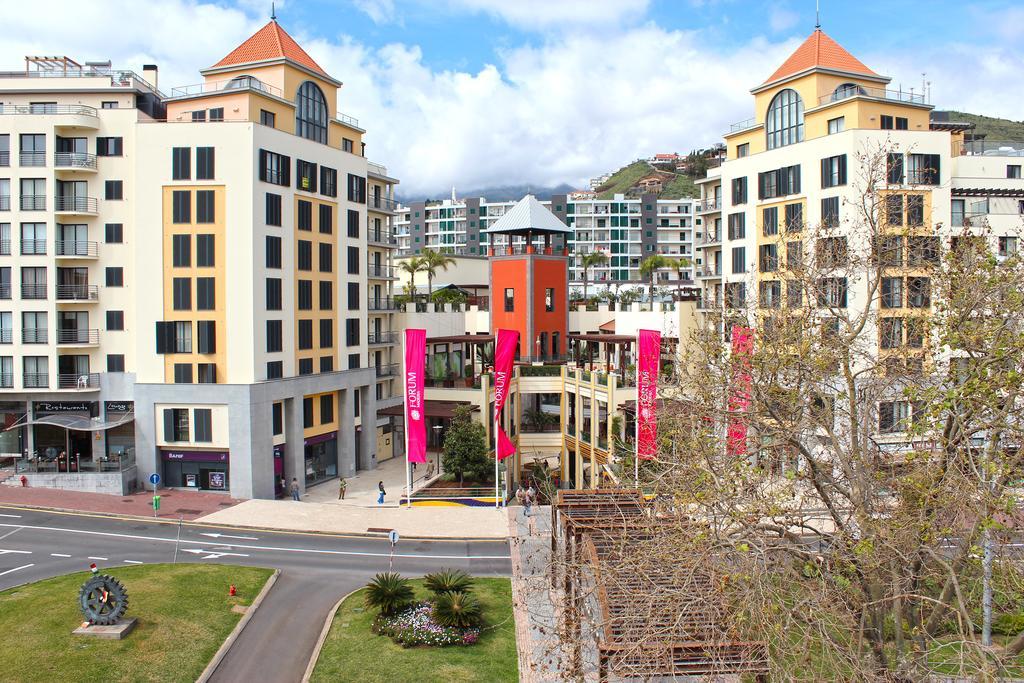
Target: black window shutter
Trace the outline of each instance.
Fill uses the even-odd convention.
[[[267,160],[268,152],[263,149],[259,149],[259,180],[263,181],[267,181]]]
[[[929,155],[925,155],[925,175],[926,177],[925,184],[938,185],[940,181],[940,156],[931,154]]]
[[[826,188],[830,187],[829,158],[823,158],[821,161],[821,188]]]
[[[197,326],[198,340],[198,352],[205,354],[216,353],[215,332],[215,321],[199,321]]]
[[[762,201],[765,197],[765,173],[758,173],[758,199]]]
[[[175,441],[175,435],[174,430],[175,422],[173,409],[163,409],[164,435],[164,441],[171,442]]]
[[[286,187],[290,185],[290,175],[291,161],[290,157],[281,155],[281,185]]]
[[[309,164],[310,186],[310,191],[315,193],[317,190],[317,181],[318,183],[317,174],[318,168],[317,164],[313,163]]]
[[[165,354],[170,353],[173,347],[173,326],[171,322],[156,321],[156,354]]]
[[[839,157],[839,184],[845,185],[847,181],[847,157],[845,153]]]
[[[797,194],[801,192],[801,165],[797,165],[793,167],[794,171],[793,176],[793,187],[789,188],[792,194]]]

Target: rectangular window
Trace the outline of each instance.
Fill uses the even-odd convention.
[[[192,365],[188,363],[175,363],[173,367],[174,373],[174,383],[178,384],[189,383],[193,383],[193,372]]]
[[[1007,179],[1020,179],[1022,176],[1022,165],[1017,164],[1015,165],[1007,165],[1006,174]]]
[[[940,156],[936,154],[909,154],[907,157],[907,176],[909,184],[932,185],[938,185],[940,181]]]
[[[354,146],[354,142],[350,139],[346,138],[342,138],[342,151],[350,153],[353,153]]]
[[[803,225],[802,204],[789,204],[784,207],[785,214],[784,218],[786,231],[788,233],[794,233],[802,231]]]
[[[298,309],[301,310],[313,310],[312,291],[312,281],[308,280],[298,280],[297,287]]]
[[[319,323],[319,345],[321,349],[328,349],[333,347],[333,321],[329,319],[322,319]]]
[[[317,191],[317,164],[298,159],[296,161],[296,189],[314,193]]]
[[[107,267],[105,270],[105,284],[109,287],[122,287],[124,284],[123,271],[123,267]]]
[[[277,361],[272,361],[267,363],[266,368],[266,376],[268,380],[275,379],[279,379],[283,377],[283,362],[279,360]]]
[[[847,182],[847,173],[846,154],[823,158],[821,161],[821,187],[824,189],[845,185]]]
[[[838,118],[829,119],[827,123],[828,125],[828,134],[830,135],[839,133],[845,131],[845,117],[836,117]]]
[[[779,266],[778,257],[778,248],[777,244],[764,244],[759,247],[758,260],[759,271],[763,273],[768,273],[777,271]]]
[[[732,180],[732,204],[735,205],[746,203],[747,199],[747,177],[740,177]]]
[[[215,295],[215,278],[211,277],[200,277],[196,279],[196,310],[215,310],[216,306]]]
[[[879,412],[878,416],[879,432],[884,433],[904,432],[911,425],[911,403],[908,401],[887,401],[879,403]]]
[[[315,425],[315,421],[313,401],[313,397],[305,397],[303,400],[303,428],[310,428]]]
[[[172,150],[172,180],[187,180],[191,179],[191,147],[174,147]]]
[[[737,309],[742,308],[746,305],[745,291],[745,283],[726,283],[725,288],[725,307]]]
[[[196,180],[213,180],[215,176],[215,147],[196,147]]]
[[[818,302],[819,307],[840,308],[846,308],[848,290],[846,278],[823,278],[819,281]]]
[[[123,139],[120,137],[97,137],[96,142],[97,157],[119,157],[123,155]]]
[[[123,224],[117,223],[107,223],[105,226],[105,243],[123,243]]]
[[[192,325],[191,321],[177,321],[172,323],[174,332],[174,353],[192,353]]]
[[[196,236],[196,267],[215,267],[215,235],[211,234],[200,234]]]
[[[220,122],[224,120],[224,107],[219,107],[217,108],[211,108],[209,111],[209,120],[212,122]]]
[[[797,281],[787,281],[786,288],[787,307],[793,309],[801,307],[803,302],[803,287],[801,282]]]
[[[829,197],[821,199],[821,218],[823,227],[830,228],[835,228],[839,227],[839,197]]]
[[[880,128],[882,129],[889,130],[894,129],[894,118],[890,115],[880,115]]]
[[[786,244],[787,252],[786,256],[787,258],[786,265],[787,269],[796,270],[801,269],[803,264],[802,257],[802,249],[803,243],[798,241],[793,241]]]
[[[737,146],[737,158],[741,158],[749,156],[749,143],[744,143]]]
[[[107,354],[106,358],[107,364],[107,372],[125,372],[125,356],[122,354]]]
[[[827,238],[820,238],[817,243],[817,254],[819,267],[823,269],[831,269],[843,267],[847,265],[848,259],[847,242],[845,237],[831,237]]]
[[[514,312],[514,288],[506,288],[504,291],[504,312]]]
[[[347,304],[348,310],[356,311],[360,309],[359,284],[358,282],[349,282],[347,290]]]
[[[164,440],[167,442],[185,442],[189,440],[189,410],[185,408],[163,409],[164,425]]]
[[[933,265],[937,265],[940,261],[940,242],[938,237],[930,236],[912,236],[908,238],[908,264],[912,266]]]
[[[553,288],[545,288],[545,312],[554,312],[555,308],[555,304],[554,301],[555,297]]]
[[[313,362],[311,358],[303,358],[298,360],[298,373],[300,376],[313,374]]]
[[[328,424],[334,421],[334,409],[333,394],[325,394],[320,396],[320,424]]]
[[[886,196],[885,213],[886,223],[890,226],[903,226],[903,195],[893,194]]]
[[[888,153],[886,158],[887,162],[887,182],[890,184],[895,184],[899,185],[903,184],[904,178],[904,155],[901,153]]]
[[[347,249],[347,270],[348,274],[359,274],[359,266],[360,252],[358,247],[349,246]]]
[[[349,209],[347,212],[347,235],[351,238],[358,238],[360,235],[360,215],[358,211]]]
[[[319,271],[323,273],[329,273],[333,272],[333,254],[332,245],[328,243],[319,243]]]
[[[198,190],[196,193],[196,222],[202,224],[209,224],[215,222],[215,195],[213,190]]]
[[[903,279],[899,277],[883,277],[881,281],[881,299],[880,304],[882,309],[903,308]]]
[[[172,263],[173,267],[191,267],[191,235],[185,234],[174,234],[172,237]]]
[[[124,312],[120,310],[108,310],[106,313],[106,330],[113,331],[124,330]]]
[[[261,149],[259,152],[259,180],[273,184],[286,187],[290,185],[290,157]]]
[[[903,344],[903,318],[881,318],[879,329],[879,346],[883,349],[893,349],[900,348]]]
[[[196,325],[197,339],[197,353],[204,354],[211,354],[216,353],[216,321],[197,321]]]
[[[319,207],[319,219],[318,224],[319,232],[323,234],[333,234],[333,207],[326,204],[321,204]]]
[[[331,197],[337,197],[337,170],[325,166],[321,166],[320,173],[320,187],[321,194]]]
[[[770,281],[762,281],[759,285],[759,299],[758,303],[761,308],[779,308],[781,305],[782,288],[780,280],[772,280]]]
[[[276,114],[264,109],[260,109],[260,124],[265,126],[272,127],[276,127]]]
[[[348,369],[358,369],[360,366],[360,356],[358,353],[348,354]],[[358,415],[358,403],[356,403],[356,411]]]
[[[282,200],[281,195],[267,192],[266,196],[265,221],[267,225],[278,226],[282,226]]]
[[[800,165],[794,165],[775,170],[759,173],[758,177],[759,199],[769,199],[781,196],[800,193],[801,184],[800,179]]]
[[[304,231],[312,231],[312,203],[305,200],[299,200],[297,204],[297,229]]]
[[[895,130],[908,130],[908,119],[903,117],[895,117]]]
[[[762,209],[762,232],[763,236],[773,236],[778,234],[778,207],[767,207]]]
[[[331,310],[333,307],[333,282],[324,280],[319,283],[319,306],[320,310]],[[348,283],[350,295],[354,284],[358,293],[358,283]],[[352,310],[350,302],[349,310]],[[355,308],[358,309],[358,303]]]
[[[173,310],[191,310],[192,306],[191,301],[191,278],[173,278],[172,285]]]
[[[732,250],[732,273],[737,274],[746,273],[745,252],[745,247],[734,247]]]
[[[282,241],[280,237],[274,236],[266,236],[265,240],[266,246],[266,267],[278,269],[282,267]]]
[[[207,384],[212,384],[216,383],[216,363],[199,363],[197,366],[197,377],[198,383]]]
[[[348,318],[346,321],[346,346],[357,346],[360,342],[360,318]]]
[[[282,310],[282,281],[278,278],[266,278],[266,310]]]
[[[930,278],[926,277],[907,277],[907,305],[911,308],[926,308],[930,307]]]
[[[205,409],[197,408],[193,410],[194,428],[194,441],[197,442],[207,443],[212,442],[212,413],[211,409]]]
[[[999,236],[997,241],[998,245],[998,256],[1005,258],[1018,254],[1018,250],[1019,238],[1015,236]]]
[[[312,271],[312,242],[305,240],[299,240],[297,243],[297,269],[300,271]]]
[[[20,251],[22,255],[45,255],[47,243],[46,234],[47,223],[21,223],[21,247]]]
[[[875,251],[874,256],[876,263],[881,267],[898,267],[903,265],[903,237],[894,235],[884,235],[875,238]]]
[[[191,223],[191,191],[177,190],[172,192],[172,222],[176,224],[186,224]]]
[[[907,226],[911,227],[920,227],[924,225],[924,195],[906,195]]]
[[[741,212],[737,213],[729,214],[727,219],[728,223],[728,240],[736,240],[745,238],[745,214]]]
[[[348,174],[347,198],[350,202],[366,204],[366,178],[352,174]]]
[[[312,320],[298,320],[298,350],[308,350],[312,349],[313,345]]]
[[[107,180],[105,183],[105,200],[123,200],[123,181],[119,180]]]
[[[281,320],[268,320],[266,323],[266,351],[269,353],[282,351],[283,347],[283,324]]]

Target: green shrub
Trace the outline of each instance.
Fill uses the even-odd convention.
[[[992,629],[993,633],[1008,636],[1016,636],[1024,630],[1024,613],[1016,612],[1012,613],[1004,613],[999,615],[994,619]]]
[[[464,593],[469,591],[472,586],[472,580],[470,576],[461,570],[455,570],[447,569],[442,571],[429,574],[424,577],[424,584],[426,588],[436,595],[447,592],[451,592]]]
[[[482,609],[478,600],[472,595],[468,593],[452,592],[446,592],[438,594],[434,604],[433,620],[442,626],[451,627],[470,628],[480,624],[482,615]]]
[[[390,615],[407,607],[413,602],[414,592],[407,580],[396,573],[379,573],[368,583],[365,601],[368,607],[378,609],[382,615]]]

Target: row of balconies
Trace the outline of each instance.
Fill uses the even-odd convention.
[[[58,196],[54,196],[54,211],[57,213],[87,215],[96,215],[98,211],[98,198],[83,196]],[[21,195],[19,199],[20,211],[47,211],[47,195]],[[0,196],[0,211],[11,211],[11,196]]]
[[[55,244],[55,255],[59,257],[74,258],[98,258],[98,243],[94,241],[73,241],[57,240]],[[47,255],[47,240],[21,239],[20,244],[20,254],[24,256],[39,255]],[[12,240],[0,240],[0,256],[11,256]]]
[[[56,329],[56,341],[57,345],[95,346],[99,344],[99,329],[72,328]],[[21,337],[23,344],[49,344],[50,329],[46,328],[23,328]],[[0,344],[9,344],[13,342],[13,330],[9,328],[0,328]]]
[[[74,373],[70,374],[57,374],[56,379],[56,388],[76,390],[91,390],[99,388],[99,373]],[[23,389],[51,389],[51,376],[47,373],[22,373]],[[0,388],[14,388],[14,375],[10,373],[0,373]]]
[[[53,154],[53,164],[56,170],[97,171],[97,158],[95,154],[80,152],[58,152]],[[20,151],[18,155],[19,165],[23,167],[46,167],[47,151]],[[0,151],[0,167],[9,167],[11,158],[9,151]]]
[[[61,301],[90,302],[98,301],[98,285],[75,284],[73,285],[55,285],[55,292],[56,300]],[[21,283],[21,299],[44,300],[48,298],[48,284]],[[8,284],[0,284],[0,299],[12,299],[12,286]]]

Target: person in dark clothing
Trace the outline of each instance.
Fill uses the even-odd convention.
[[[381,480],[378,485],[379,496],[378,497],[378,504],[383,505],[385,499],[386,493],[384,486]]]

